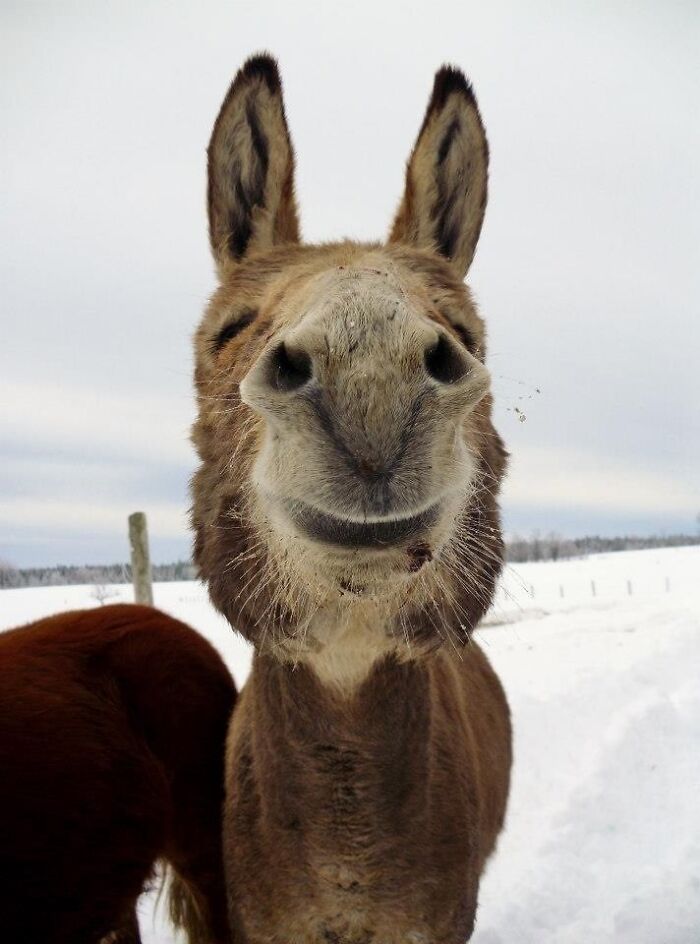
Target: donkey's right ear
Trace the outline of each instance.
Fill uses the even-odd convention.
[[[215,123],[208,149],[208,207],[210,242],[217,265],[225,265],[228,260],[240,260],[250,251],[269,248],[275,244],[299,241],[299,228],[294,193],[294,155],[285,117],[280,78],[276,62],[270,55],[262,54],[248,59],[236,76],[227,94]]]

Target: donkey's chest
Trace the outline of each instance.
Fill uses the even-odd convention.
[[[290,901],[284,924],[288,940],[304,944],[399,944],[433,944],[433,939],[425,922],[425,915],[417,896],[388,894],[381,877],[376,876],[374,881],[365,869],[352,867],[346,862],[334,862],[326,861],[315,868],[310,876],[307,896]]]
[[[346,781],[326,804],[320,802],[316,817],[312,810],[300,821],[299,841],[287,846],[284,863],[279,858],[273,867],[290,879],[284,904],[268,926],[270,936],[257,940],[278,944],[437,944],[447,940],[442,933],[442,915],[436,918],[434,895],[438,874],[429,860],[431,856],[425,845],[427,837],[422,822],[412,824],[374,804],[367,804],[363,781],[354,783]],[[445,913],[448,925],[452,902],[448,901]]]
[[[247,928],[256,927],[249,944],[429,944],[437,940],[431,932],[431,881],[434,877],[426,867],[423,823],[411,822],[410,811],[382,795],[374,777],[366,775],[358,759],[347,752],[331,751],[329,761],[334,769],[332,777],[325,776],[316,783],[312,799],[302,790],[288,792],[283,813],[276,823],[264,844],[265,865],[257,861],[258,873],[269,880],[274,903],[267,915],[261,913],[258,894],[247,896],[242,883],[234,878],[233,885]]]
[[[474,920],[476,885],[471,879],[477,860],[474,827],[477,820],[469,767],[450,727],[448,743],[432,730],[425,678],[410,676],[410,691],[390,674],[377,691],[340,706],[310,690],[294,691],[294,713],[274,715],[273,707],[290,693],[273,691],[276,702],[253,732],[243,724],[250,709],[246,690],[234,716],[228,756],[225,850],[229,896],[235,926],[245,929],[245,944],[460,944],[468,938]],[[269,696],[270,678],[259,698]]]

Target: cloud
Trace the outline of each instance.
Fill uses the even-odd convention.
[[[195,454],[188,440],[192,403],[148,393],[104,393],[93,388],[77,386],[56,387],[45,383],[5,382],[8,407],[0,417],[0,556],[22,565],[77,561],[88,562],[126,559],[129,553],[126,539],[128,514],[136,510],[147,511],[153,558],[159,561],[189,555],[189,536],[186,513],[189,503],[188,480],[195,464]]]
[[[700,510],[700,489],[671,474],[642,469],[621,457],[593,455],[566,447],[531,447],[518,448],[511,460],[511,467],[504,486],[503,499],[506,505],[568,510],[574,508],[594,513],[599,517],[609,512],[622,516],[627,515],[657,517],[664,514],[674,517],[685,514],[690,522]]]
[[[20,382],[7,380],[3,382],[3,396],[7,405],[0,417],[0,440],[5,451],[14,445],[30,451],[39,447],[56,455],[81,453],[87,458],[98,455],[104,458],[136,459],[140,462],[192,462],[194,454],[188,439],[194,404],[153,393],[104,392],[95,386],[56,386],[37,380]]]
[[[147,512],[150,533],[154,533],[163,538],[182,538],[187,532],[186,508],[180,504],[160,504],[153,502],[137,507],[132,503],[110,503],[97,506],[82,502],[24,499],[25,500],[0,501],[0,541],[3,532],[7,533],[16,528],[42,530],[47,533],[59,533],[67,536],[84,535],[99,536],[106,535],[117,536],[126,533],[128,516],[134,511],[142,510]]]
[[[172,536],[195,458],[187,439],[192,413],[191,336],[214,283],[205,219],[205,147],[216,111],[236,67],[254,50],[268,47],[280,57],[298,169],[297,185],[304,233],[308,239],[383,237],[401,192],[405,160],[417,132],[436,66],[447,60],[463,65],[475,84],[491,145],[490,197],[482,239],[469,277],[488,325],[499,424],[514,458],[505,493],[506,518],[529,530],[542,526],[598,531],[632,519],[639,531],[694,519],[700,461],[700,393],[697,247],[700,243],[698,189],[691,186],[700,156],[700,127],[688,118],[695,104],[697,9],[665,5],[565,4],[555,8],[511,2],[478,6],[444,0],[438,16],[430,4],[358,1],[350,6],[271,0],[264,6],[212,0],[205,12],[157,1],[153,4],[14,4],[6,13],[0,38],[0,98],[7,146],[0,152],[0,283],[3,287],[3,335],[0,350],[0,534],[13,537],[0,550],[25,561],[125,556],[122,518],[145,502]],[[164,539],[163,554],[188,546],[184,536]],[[529,415],[522,429],[507,410],[517,404]]]

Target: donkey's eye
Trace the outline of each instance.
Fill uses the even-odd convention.
[[[451,322],[451,326],[461,341],[470,353],[474,354],[478,346],[477,342],[473,334],[465,327],[463,325]]]
[[[236,336],[254,321],[257,313],[251,309],[244,309],[235,320],[226,324],[212,340],[211,345],[211,353],[215,355],[232,339]]]

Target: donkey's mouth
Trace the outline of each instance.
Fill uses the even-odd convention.
[[[326,544],[348,549],[375,549],[390,548],[424,534],[437,520],[440,510],[439,504],[435,504],[416,515],[409,517],[362,522],[336,517],[300,501],[289,501],[284,504],[287,513],[298,530],[312,540]]]

